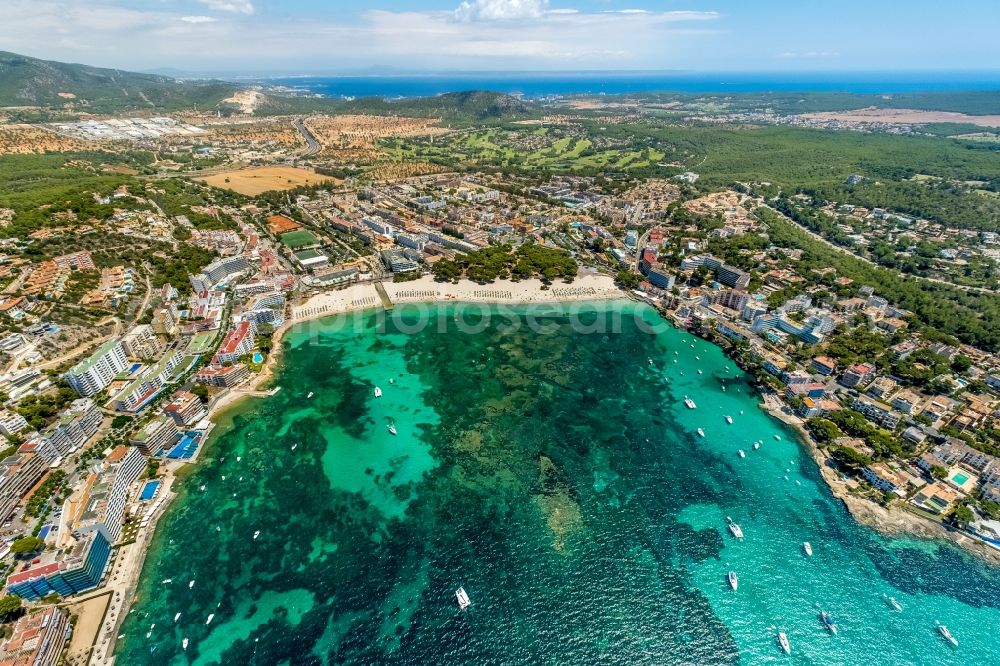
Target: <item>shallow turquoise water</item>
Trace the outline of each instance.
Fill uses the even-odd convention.
[[[289,333],[278,395],[241,406],[213,438],[164,521],[146,563],[135,611],[126,624],[118,664],[710,664],[784,662],[820,664],[998,663],[1000,573],[944,543],[884,538],[854,522],[825,487],[812,461],[781,427],[759,410],[744,377],[715,347],[672,329],[644,332],[658,317],[648,308],[621,301],[582,318],[590,333],[561,315],[538,319],[554,331],[540,335],[496,316],[476,334],[457,332],[456,304],[434,309],[434,326],[417,333],[381,332],[370,312],[359,327],[305,325]],[[818,618],[820,610],[833,612],[842,635],[828,636]],[[949,626],[961,645],[953,650],[935,632],[937,619]],[[793,656],[782,656],[773,639],[778,627],[789,633]],[[464,614],[458,611],[453,591],[462,584],[474,603]],[[740,523],[747,539],[737,543],[725,528],[726,515]],[[733,569],[741,576],[738,593],[729,590],[724,576]],[[905,612],[891,612],[882,595],[896,596]],[[810,540],[816,556],[806,558],[801,542]],[[601,325],[617,321],[620,332],[601,332]],[[697,401],[696,411],[682,406],[685,394]]]

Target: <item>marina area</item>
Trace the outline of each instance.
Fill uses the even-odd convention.
[[[183,654],[190,663],[278,663],[306,652],[331,662],[450,663],[486,658],[530,659],[543,635],[558,661],[617,663],[615,655],[630,655],[630,663],[762,661],[780,656],[784,633],[793,656],[821,663],[866,663],[873,651],[894,662],[944,664],[959,654],[991,654],[991,631],[1000,612],[983,600],[1000,597],[997,571],[945,542],[885,537],[855,522],[828,490],[811,458],[785,427],[758,409],[750,380],[716,348],[668,326],[649,336],[634,322],[659,320],[655,310],[623,300],[602,305],[592,318],[622,315],[623,331],[609,337],[574,333],[566,311],[549,314],[557,334],[500,333],[497,320],[476,334],[401,331],[390,317],[381,331],[375,310],[362,311],[359,326],[337,327],[325,319],[284,330],[282,355],[272,380],[283,389],[270,397],[233,404],[188,477],[152,542],[116,663],[172,663]],[[625,584],[644,588],[650,601],[638,608],[616,591]],[[453,320],[460,308],[445,301],[426,314]],[[955,649],[937,629],[938,619],[960,643]],[[821,610],[836,619],[837,636],[822,619]],[[460,588],[471,604],[461,612]]]

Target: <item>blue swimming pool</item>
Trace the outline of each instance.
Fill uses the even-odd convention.
[[[197,451],[200,440],[200,434],[194,433],[189,433],[184,435],[175,447],[167,454],[167,458],[172,459],[186,460],[192,458]]]
[[[158,481],[150,481],[145,484],[140,496],[140,500],[145,501],[151,500],[155,495],[158,489],[160,482]]]
[[[258,364],[263,362],[264,358],[262,353],[258,352],[254,352],[253,356],[252,357],[253,362]]]

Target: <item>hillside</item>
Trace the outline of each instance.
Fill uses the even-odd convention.
[[[94,113],[113,113],[127,110],[148,109],[172,110],[197,107],[202,108],[213,108],[239,88],[235,85],[218,81],[200,82],[184,82],[158,75],[137,73],[43,60],[6,52],[0,52],[0,106],[28,106],[69,108]]]
[[[309,97],[297,97],[268,94],[257,110],[258,115],[273,115],[303,113],[338,113],[384,115],[396,115],[421,118],[441,118],[452,123],[470,123],[495,120],[514,120],[532,117],[540,112],[536,105],[505,94],[486,91],[465,91],[425,97],[388,100],[378,97],[371,97],[349,100]]]

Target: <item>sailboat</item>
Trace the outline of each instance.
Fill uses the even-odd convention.
[[[782,651],[786,654],[790,654],[790,644],[787,637],[786,633],[780,630],[777,635],[777,640]]]
[[[959,642],[953,636],[945,625],[938,623],[937,626],[938,631],[952,646],[957,647]]]
[[[739,582],[737,574],[733,571],[729,571],[727,575],[727,579],[729,584],[733,591],[737,591]]]
[[[744,536],[743,532],[740,526],[727,516],[726,519],[728,528],[735,538],[742,540]]]

